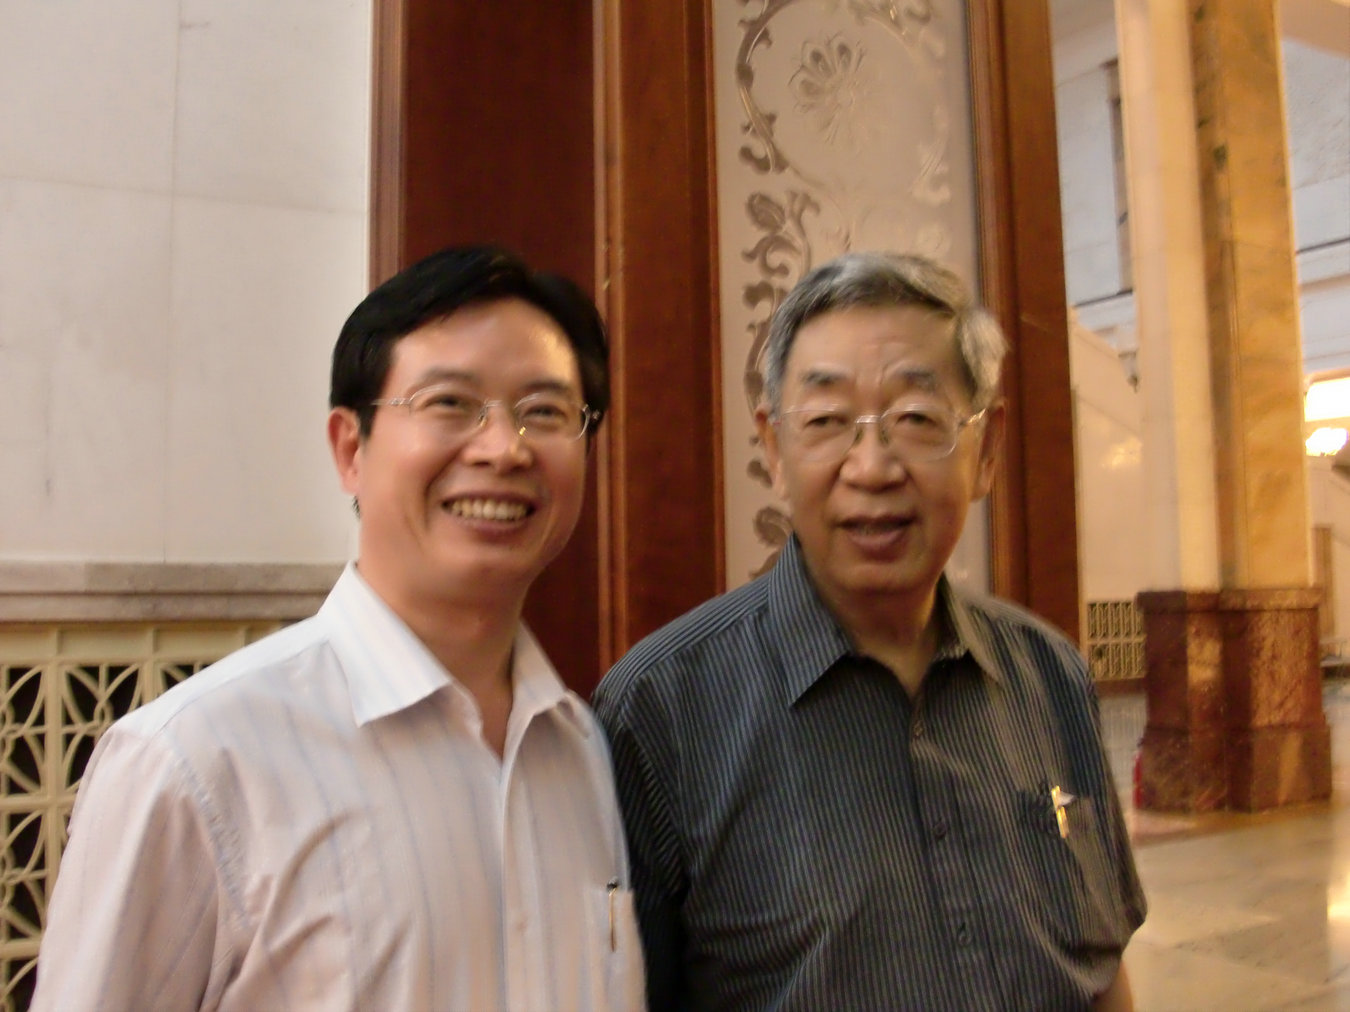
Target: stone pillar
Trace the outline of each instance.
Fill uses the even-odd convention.
[[[1253,811],[1329,798],[1331,789],[1330,733],[1323,713],[1318,649],[1319,593],[1314,587],[1231,590],[1218,595],[1223,640],[1228,808]]]
[[[1201,812],[1228,809],[1255,811],[1327,798],[1330,792],[1330,738],[1322,712],[1317,650],[1318,591],[1312,588],[1196,592],[1170,591],[1141,593],[1138,603],[1145,614],[1148,718],[1140,759],[1140,806],[1149,809]]]
[[[1123,123],[1141,396],[1144,400],[1143,425],[1145,496],[1149,506],[1149,535],[1146,549],[1152,587],[1217,589],[1219,582],[1216,475],[1202,217],[1198,199],[1201,184],[1196,141],[1188,18],[1178,0],[1117,0],[1116,10]]]
[[[1138,805],[1149,810],[1210,811],[1226,807],[1228,796],[1225,747],[1222,637],[1217,607],[1218,592],[1155,591],[1139,594],[1138,604],[1143,613],[1146,633],[1145,646],[1147,722],[1139,759]]]
[[[1200,811],[1218,808],[1263,809],[1330,796],[1329,732],[1322,712],[1316,592],[1311,583],[1310,532],[1302,435],[1302,367],[1276,0],[1190,0],[1187,7],[1164,0],[1119,0],[1118,19],[1127,146],[1151,139],[1166,149],[1188,149],[1195,157],[1177,159],[1183,173],[1194,164],[1203,282],[1190,296],[1203,304],[1203,328],[1182,330],[1178,312],[1148,315],[1147,305],[1168,304],[1169,286],[1188,283],[1197,265],[1190,215],[1169,218],[1177,205],[1167,203],[1189,179],[1158,183],[1151,202],[1131,206],[1136,233],[1147,237],[1150,226],[1178,240],[1162,244],[1189,275],[1162,281],[1148,272],[1149,243],[1135,244],[1136,292],[1140,305],[1141,389],[1146,391],[1146,414],[1176,395],[1183,361],[1193,362],[1198,331],[1207,350],[1207,419],[1191,419],[1193,434],[1212,441],[1214,457],[1206,469],[1195,451],[1183,460],[1186,436],[1174,430],[1161,441],[1146,429],[1144,455],[1179,489],[1171,527],[1179,536],[1176,565],[1154,564],[1162,591],[1143,593],[1149,713],[1140,766],[1142,803],[1147,807]],[[1204,527],[1217,542],[1217,573],[1185,546],[1188,534]],[[1211,483],[1214,511],[1205,517],[1202,496],[1186,497],[1186,480]],[[1149,360],[1173,369],[1154,373],[1165,382],[1164,392],[1150,391]],[[1187,40],[1188,65],[1177,62],[1181,39]],[[1151,342],[1162,342],[1170,350],[1144,356]],[[1193,123],[1177,123],[1177,109],[1192,111]],[[1152,83],[1152,98],[1141,103],[1143,81]],[[1166,536],[1153,538],[1155,551],[1168,546]],[[1172,425],[1188,423],[1173,411]]]

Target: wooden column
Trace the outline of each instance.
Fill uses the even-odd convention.
[[[610,663],[642,636],[724,589],[720,389],[711,139],[710,26],[702,0],[605,0],[601,5],[605,46],[600,66],[602,107],[603,263],[607,317],[621,337],[616,374],[616,418],[607,477]]]
[[[536,583],[526,617],[568,683],[585,696],[615,658],[638,637],[720,590],[720,508],[715,374],[704,27],[701,5],[659,0],[605,4],[600,26],[592,0],[570,0],[513,7],[460,0],[376,0],[372,200],[372,281],[378,281],[432,250],[457,242],[497,241],[516,249],[535,265],[563,272],[593,290],[611,328],[614,405],[596,444],[585,512],[567,550]]]
[[[1008,402],[1008,439],[991,499],[994,592],[1024,603],[1077,639],[1080,623],[1073,418],[1069,368],[1069,333],[1065,291],[1049,15],[1045,0],[971,0],[970,11],[973,98],[980,211],[982,290],[987,305],[997,314],[1011,345],[1003,383]]]

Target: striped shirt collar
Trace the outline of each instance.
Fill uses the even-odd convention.
[[[468,692],[361,577],[354,563],[348,563],[320,610],[319,618],[324,621],[347,682],[358,727],[408,708],[444,689],[468,701]],[[513,646],[513,722],[557,708],[583,737],[590,734],[590,725],[579,698],[566,689],[531,632],[521,623]]]
[[[789,538],[768,576],[768,616],[783,678],[782,688],[785,705],[792,705],[840,659],[854,654],[851,639],[823,602],[810,579],[796,535]],[[943,629],[933,663],[958,660],[968,655],[985,675],[996,681],[1004,680],[993,659],[993,651],[964,596],[943,574],[937,588],[937,607]]]

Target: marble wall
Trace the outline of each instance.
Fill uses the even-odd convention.
[[[1096,0],[1055,0],[1054,11],[1056,94],[1068,303],[1079,308],[1081,320],[1124,351],[1134,347],[1133,300],[1118,257],[1113,158],[1107,65],[1118,56],[1111,4]],[[1308,374],[1350,368],[1350,102],[1350,58],[1287,38],[1282,42],[1305,364]]]
[[[1071,326],[1070,359],[1075,419],[1079,545],[1082,597],[1086,602],[1132,600],[1137,592],[1148,585],[1147,553],[1142,550],[1148,536],[1142,467],[1142,402],[1113,347],[1100,337],[1080,325]]]
[[[1309,250],[1350,239],[1350,60],[1344,55],[1323,51],[1287,38],[1283,43],[1287,121],[1290,138],[1291,185],[1295,193],[1294,209],[1296,240],[1299,250]]]
[[[1350,58],[1286,39],[1283,43],[1289,132],[1291,139],[1291,183],[1295,190],[1294,215],[1295,238],[1299,249],[1299,278],[1302,291],[1301,312],[1306,370],[1311,373],[1350,369]]]
[[[1313,524],[1327,531],[1326,557],[1324,562],[1328,569],[1329,594],[1324,605],[1329,611],[1328,650],[1350,658],[1350,481],[1333,467],[1331,457],[1309,458],[1309,504]]]
[[[113,560],[152,562],[332,562],[347,557],[353,526],[331,470],[324,438],[328,355],[341,322],[365,291],[371,0],[131,0],[113,5],[86,0],[3,0],[0,4],[0,479],[0,561]]]
[[[1072,165],[1073,171],[1060,173],[1067,298],[1071,306],[1100,302],[1128,289],[1129,264],[1123,263],[1117,218],[1116,173],[1117,152],[1112,133],[1111,64],[1115,56],[1114,22],[1110,20],[1090,22],[1061,39],[1055,53],[1055,90],[1057,138],[1062,164]]]

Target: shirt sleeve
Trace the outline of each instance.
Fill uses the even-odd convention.
[[[683,1008],[683,972],[684,938],[681,911],[685,880],[672,808],[659,765],[650,759],[652,744],[646,733],[646,723],[634,716],[631,697],[608,691],[604,684],[595,696],[595,711],[609,738],[615,770],[616,787],[628,842],[637,917],[644,950],[648,1008],[653,1012]]]
[[[37,985],[32,1009],[36,1012],[78,1012],[85,1009],[153,1009],[169,1012],[202,1007],[217,944],[217,868],[200,813],[179,760],[161,741],[113,726],[100,741],[83,778],[73,813],[69,844],[61,862],[39,954]]]

